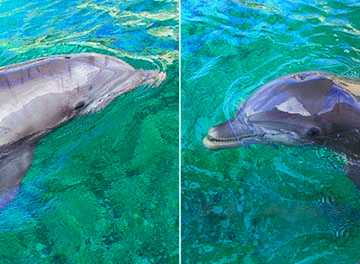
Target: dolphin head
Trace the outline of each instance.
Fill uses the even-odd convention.
[[[101,54],[89,53],[76,54],[45,57],[0,68],[0,111],[0,146],[8,144],[30,135],[41,135],[71,119],[86,113],[100,110],[120,95],[130,91],[142,85],[158,85],[165,78],[165,74],[155,71],[136,70],[131,66],[119,59]]]
[[[208,132],[208,136],[204,138],[203,143],[208,149],[214,150],[238,147],[251,144],[261,144],[278,143],[288,145],[302,145],[306,144],[323,145],[333,145],[336,150],[338,144],[331,144],[339,138],[346,136],[360,128],[360,109],[356,97],[348,88],[346,82],[337,78],[337,76],[326,72],[303,72],[279,78],[263,86],[241,105],[237,114],[234,118],[211,128]]]
[[[78,115],[89,112],[97,111],[103,108],[120,95],[128,92],[142,85],[158,85],[165,77],[166,74],[151,70],[147,71],[143,70],[135,70],[132,66],[117,58],[104,55],[91,53],[68,55],[64,57],[68,59],[68,70],[71,76],[73,84],[69,93],[69,109],[71,114]]]

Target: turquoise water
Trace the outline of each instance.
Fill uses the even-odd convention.
[[[280,76],[300,71],[315,70],[325,70],[349,76],[360,76],[360,4],[356,1],[231,1],[183,0],[182,5],[182,231],[182,253],[183,263],[339,263],[354,264],[360,261],[360,193],[343,172],[344,160],[341,156],[321,148],[311,147],[257,146],[213,152],[205,149],[201,142],[209,128],[234,116],[239,105],[261,85]]]
[[[77,119],[58,129],[42,140],[36,150],[33,164],[23,181],[16,199],[0,213],[0,263],[177,263],[178,255],[178,15],[178,1],[98,1],[94,0],[56,1],[21,1],[1,0],[0,5],[0,65],[5,65],[48,55],[84,52],[95,52],[107,54],[123,59],[137,68],[158,69],[167,73],[167,79],[160,87],[152,89],[141,88],[119,98],[100,112]]]

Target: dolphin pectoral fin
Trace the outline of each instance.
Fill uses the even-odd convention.
[[[30,166],[32,162],[33,156],[33,147],[26,144],[17,146],[11,150],[11,152],[1,157],[0,164],[0,211],[9,203],[14,199],[16,195],[21,181],[24,177]]]
[[[358,189],[360,189],[360,164],[352,164],[348,163],[346,168],[345,171],[349,178],[354,182]]]

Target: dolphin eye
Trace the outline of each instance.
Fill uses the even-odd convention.
[[[313,127],[309,129],[307,133],[307,136],[311,138],[315,138],[319,137],[320,133],[320,129],[316,127]]]
[[[85,101],[81,101],[79,102],[75,105],[74,110],[78,110],[82,109],[85,105]]]

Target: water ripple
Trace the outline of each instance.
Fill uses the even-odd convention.
[[[360,5],[358,1],[255,1],[216,1],[188,0],[183,3],[182,41],[183,45],[183,108],[182,116],[184,167],[198,168],[198,170],[184,170],[183,176],[184,231],[183,250],[184,262],[241,263],[356,263],[360,258],[357,251],[360,216],[359,194],[343,172],[344,162],[341,157],[323,149],[260,146],[215,152],[210,152],[201,147],[201,137],[205,136],[208,128],[234,116],[240,103],[263,84],[282,75],[309,70],[326,70],[351,76],[360,76],[360,33]],[[323,197],[332,197],[336,204],[315,203]],[[216,173],[221,174],[221,178],[212,176]]]
[[[6,26],[7,30],[0,33],[0,48],[8,52],[2,56],[2,66],[16,56],[18,58],[21,53],[28,52],[34,49],[42,49],[48,54],[47,50],[54,46],[58,47],[58,52],[65,53],[73,52],[69,46],[76,45],[82,46],[86,50],[93,48],[121,57],[127,57],[151,62],[158,61],[163,69],[178,58],[178,36],[177,1],[159,2],[159,7],[145,11],[133,10],[135,3],[129,6],[120,4],[115,5],[111,2],[83,1],[79,0],[66,3],[59,1],[34,1],[22,6],[18,2],[6,1],[0,2],[0,11],[4,7],[12,12],[0,12],[0,24]],[[143,4],[140,0],[139,5]],[[7,19],[10,15],[11,20]]]
[[[0,64],[5,65],[49,55],[85,52],[98,52],[122,58],[136,68],[158,69],[167,73],[168,78],[159,88],[146,91],[140,89],[116,100],[101,112],[81,117],[59,128],[51,133],[38,144],[32,166],[23,180],[17,197],[0,215],[0,262],[19,263],[139,263],[176,263],[178,256],[178,179],[177,157],[178,149],[178,31],[178,0],[153,1],[135,0],[131,1],[121,0],[42,0],[26,1],[0,0]]]

